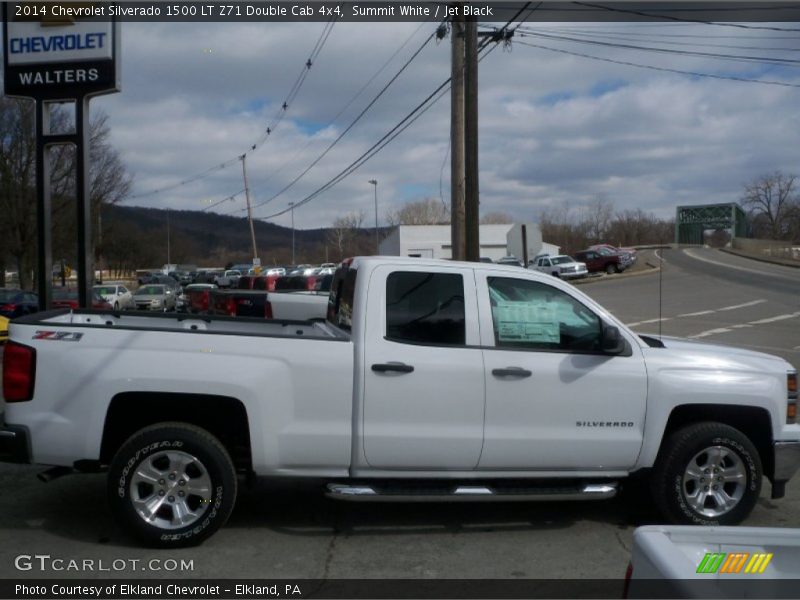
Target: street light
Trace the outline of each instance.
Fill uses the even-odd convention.
[[[294,202],[289,202],[288,204],[291,210],[291,216],[292,238],[292,265],[295,266],[295,237],[294,214]]]
[[[379,253],[378,230],[378,219],[377,196],[377,186],[378,182],[376,179],[372,179],[367,182],[374,186],[374,192],[375,214],[375,254],[378,255]]]

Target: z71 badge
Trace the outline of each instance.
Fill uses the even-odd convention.
[[[72,342],[76,342],[80,341],[84,333],[57,331],[36,331],[32,339],[39,340],[65,341]]]

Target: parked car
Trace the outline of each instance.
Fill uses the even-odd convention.
[[[636,261],[636,253],[634,249],[633,253],[626,249],[616,248],[613,246],[607,244],[593,245],[588,249],[597,251],[604,255],[615,254],[621,256],[621,262],[624,266],[626,268],[631,265]]]
[[[220,274],[214,279],[214,283],[219,287],[224,288],[236,287],[238,281],[242,274],[239,270],[227,270]]]
[[[37,293],[10,288],[0,288],[0,315],[12,319],[37,312],[39,310],[38,297]]]
[[[100,295],[103,299],[111,305],[114,310],[123,310],[135,308],[135,304],[132,293],[123,285],[115,284],[94,286],[93,291]]]
[[[673,525],[650,525],[638,527],[634,532],[631,559],[625,578],[625,598],[797,598],[797,581],[800,577],[800,528],[679,526]]]
[[[79,309],[79,294],[77,288],[59,288],[53,288],[51,308],[67,308],[73,310]],[[91,308],[96,309],[113,310],[113,306],[109,303],[93,289],[91,300]]]
[[[518,266],[521,267],[523,266],[522,262],[514,256],[506,256],[496,260],[497,264],[504,265]]]
[[[589,273],[598,272],[605,272],[608,274],[619,273],[623,271],[627,265],[623,263],[622,257],[617,254],[604,252],[600,250],[585,250],[575,253],[575,259],[585,264]]]
[[[582,278],[588,276],[588,270],[585,263],[576,261],[571,257],[567,255],[558,255],[556,256],[547,256],[539,257],[536,262],[531,264],[528,268],[533,269],[566,279]]]
[[[189,272],[179,271],[173,271],[169,273],[168,272],[168,276],[173,278],[180,286],[184,286],[189,285],[192,281],[192,276]]]
[[[184,290],[184,295],[186,299],[186,311],[193,314],[204,314],[208,313],[210,304],[210,292],[218,287],[214,284],[196,283],[188,285]]]
[[[5,343],[8,339],[8,330],[9,318],[2,316],[0,316],[0,345]]]
[[[597,249],[604,248],[612,252],[615,252],[621,254],[626,254],[630,257],[631,263],[635,263],[637,259],[637,249],[630,247],[616,247],[612,245],[608,244],[597,244],[589,247],[589,249]]]
[[[137,289],[133,296],[137,310],[159,310],[165,312],[176,309],[177,296],[176,291],[163,284],[148,284]]]

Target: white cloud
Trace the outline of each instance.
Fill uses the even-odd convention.
[[[514,44],[511,52],[495,51],[480,63],[480,166],[482,210],[501,210],[529,220],[543,207],[561,202],[579,206],[604,193],[619,209],[641,207],[669,217],[677,204],[736,201],[744,182],[767,170],[798,171],[800,148],[795,139],[800,123],[799,89],[679,75],[590,60]],[[183,24],[124,24],[123,29],[123,93],[93,101],[109,114],[113,141],[136,178],[134,195],[174,184],[244,153],[281,113],[281,107],[325,24]],[[248,155],[247,164],[254,203],[267,201],[317,158],[435,28],[424,24],[393,61],[333,124],[332,119],[421,24],[338,23],[281,121],[261,147]],[[445,201],[449,195],[449,98],[448,94],[410,128],[351,176],[294,213],[298,228],[326,226],[344,212],[363,209],[372,215],[373,189],[367,180],[377,178],[381,220],[388,209],[414,197],[438,197],[442,179]],[[255,212],[261,217],[278,211],[316,191],[377,141],[450,75],[450,48],[448,40],[428,46],[353,130],[292,188]],[[787,52],[700,47],[699,43],[755,47],[792,47],[785,35],[753,31],[741,32],[701,25],[649,27],[608,23],[591,25],[593,31],[629,37],[629,43],[682,42],[702,51],[792,56]],[[673,69],[800,83],[797,69],[588,46],[527,37],[523,40],[591,55]],[[242,189],[241,164],[237,162],[198,181],[158,194],[131,199],[130,204],[198,210]],[[217,207],[221,213],[242,209],[242,195]],[[699,38],[656,37],[663,35],[703,35]],[[556,31],[558,26],[537,24],[535,28]],[[274,220],[287,225],[289,213]],[[589,26],[570,24],[570,28],[588,30]]]

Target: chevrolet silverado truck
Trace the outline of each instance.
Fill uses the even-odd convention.
[[[676,525],[651,525],[637,528],[634,533],[631,561],[626,574],[626,598],[797,598],[797,581],[800,576],[800,529],[759,527],[692,527]]]
[[[223,525],[233,509],[239,480],[254,476],[315,481],[333,498],[352,501],[417,501],[558,500],[611,498],[631,475],[649,477],[654,504],[669,522],[711,525],[740,523],[752,510],[766,476],[777,499],[800,465],[800,425],[796,424],[797,371],[782,358],[740,349],[636,334],[574,286],[548,275],[503,265],[369,256],[344,261],[334,274],[325,320],[316,322],[83,310],[43,312],[13,321],[4,354],[3,391],[7,404],[0,445],[4,460],[52,466],[39,477],[49,479],[70,471],[107,471],[111,510],[126,531],[148,544],[169,548],[199,543]]]

